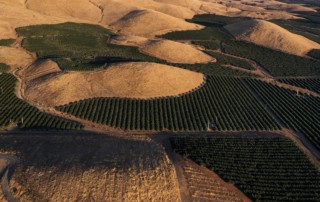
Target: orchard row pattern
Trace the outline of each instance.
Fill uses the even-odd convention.
[[[122,129],[129,130],[155,130],[160,131],[164,130],[183,131],[206,131],[208,128],[208,123],[214,124],[216,130],[225,131],[233,131],[278,130],[279,126],[269,113],[266,111],[241,80],[237,78],[221,77],[208,77],[205,85],[201,88],[189,94],[173,97],[153,99],[146,99],[100,98],[90,99],[72,103],[57,107],[57,109],[63,112],[68,113],[80,118]]]
[[[278,81],[285,83],[299,87],[307,89],[313,91],[317,93],[320,93],[320,78],[308,79],[301,79],[298,78],[294,79],[281,79]]]
[[[17,79],[13,75],[9,74],[1,74],[0,77],[0,128],[8,126],[11,124],[15,124],[17,123],[19,127],[24,129],[31,128],[54,129],[78,129],[82,128],[82,125],[75,122],[70,121],[56,117],[48,115],[39,111],[38,109],[30,105],[24,101],[20,99],[15,95],[14,91]]]
[[[171,140],[174,150],[178,153],[210,169],[215,172],[226,181],[235,185],[249,197],[254,201],[319,201],[320,193],[320,172],[307,158],[304,153],[297,148],[292,141],[283,137],[272,136],[268,137],[248,137],[236,135],[238,136],[221,136],[201,137],[197,136],[193,137],[176,137]]]
[[[286,89],[264,82],[258,80],[254,80],[244,79],[247,84],[251,87],[260,98],[275,114],[285,125],[285,126],[303,134],[320,150],[320,107],[320,98],[306,95],[306,94],[297,93],[296,91]]]

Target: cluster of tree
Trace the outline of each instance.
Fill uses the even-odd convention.
[[[315,78],[313,79],[301,79],[297,78],[295,79],[281,79],[278,81],[285,83],[295,86],[307,89],[313,91],[317,93],[320,93],[320,79]]]
[[[144,54],[140,52],[137,47],[112,44],[111,45],[110,40],[114,35],[112,32],[102,27],[96,25],[69,23],[62,23],[64,24],[50,25],[37,25],[18,28],[17,33],[25,38],[23,42],[23,47],[32,52],[36,53],[38,58],[52,59],[58,63],[61,69],[66,70],[85,70],[104,67],[106,64],[125,61],[143,61],[164,63],[164,61],[155,58]]]
[[[205,85],[197,90],[180,96],[154,99],[132,99],[110,98],[99,98],[80,101],[57,107],[58,110],[71,114],[78,117],[102,124],[106,124],[113,127],[132,130],[155,130],[159,131],[163,130],[184,131],[206,131],[208,128],[208,124],[214,124],[216,129],[222,131],[240,131],[273,130],[279,129],[279,125],[262,106],[240,79],[225,77],[208,77]]]
[[[7,64],[0,63],[0,73],[6,72],[10,70],[10,66],[6,65]]]
[[[261,99],[276,115],[285,125],[285,126],[303,134],[320,150],[320,107],[320,98],[311,96],[294,91],[290,90],[258,80],[254,80],[244,79],[246,83],[250,86]]]
[[[1,39],[0,42],[0,46],[8,46],[12,45],[15,41],[15,39]]]
[[[302,151],[299,150],[293,142],[286,138],[277,136],[273,137],[261,137],[233,135],[235,136],[218,136],[204,137],[197,136],[191,137],[177,137],[171,139],[172,145],[176,152],[189,158],[197,163],[202,165],[212,170],[229,183],[233,183],[237,187],[250,198],[254,201],[318,201],[320,190],[320,172],[309,160]]]
[[[224,65],[230,65],[242,68],[249,70],[253,70],[255,69],[252,65],[252,64],[245,60],[239,58],[228,56],[218,52],[208,51],[205,52],[215,58],[216,58],[218,63]]]
[[[308,54],[310,56],[316,59],[320,60],[320,49],[313,49],[315,50],[311,50]]]
[[[224,41],[222,44],[224,52],[233,55],[251,59],[257,62],[267,70],[274,76],[311,76],[320,75],[320,63],[304,57],[289,54],[279,51],[274,50],[260,46],[250,43],[239,41],[235,41],[232,40],[228,41]]]
[[[80,129],[83,127],[81,124],[64,119],[52,116],[44,113],[40,111],[35,107],[30,105],[17,97],[14,92],[17,79],[13,75],[5,73],[0,75],[0,127],[3,128],[8,126],[17,124],[20,128],[25,129]]]

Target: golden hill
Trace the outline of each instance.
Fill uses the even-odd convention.
[[[105,69],[99,71],[85,72],[68,72],[42,77],[35,79],[28,83],[25,94],[28,100],[36,104],[53,106],[65,104],[75,101],[96,97],[116,97],[139,98],[148,98],[168,96],[173,96],[187,92],[196,88],[203,83],[204,79],[202,74],[179,68],[170,66],[153,63],[141,63],[124,63],[113,65]],[[46,69],[43,67],[40,69]]]
[[[129,13],[116,22],[111,24],[110,27],[120,33],[125,34],[131,34],[141,36],[150,37],[166,33],[167,32],[181,30],[188,30],[199,29],[203,28],[202,26],[186,22],[182,19],[178,18],[162,13],[156,11],[148,10],[134,10]],[[154,21],[156,23],[150,23]]]
[[[215,61],[215,59],[197,49],[191,45],[177,42],[168,40],[153,40],[155,41],[151,41],[141,49],[144,52],[155,57],[165,60],[169,62],[176,63],[190,64],[199,63],[207,63],[211,61]]]
[[[239,40],[243,40],[274,49],[293,54],[300,55],[304,55],[313,49],[319,49],[320,45],[319,44],[308,39],[300,35],[294,34],[283,28],[273,23],[262,20],[249,20],[241,23],[233,24],[224,27],[231,33],[231,34]]]

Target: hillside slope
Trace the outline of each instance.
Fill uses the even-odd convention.
[[[199,63],[206,63],[211,61],[215,61],[215,59],[206,54],[201,51],[190,45],[173,41],[167,40],[154,40],[149,43],[141,49],[144,52],[155,57],[165,60],[169,62],[176,63],[190,64]]]
[[[300,35],[294,34],[283,28],[270,22],[262,20],[249,20],[244,22],[228,25],[224,28],[229,31],[236,39],[250,42],[270,48],[297,55],[306,55],[310,50],[314,49],[318,49],[320,48],[319,44],[308,39]]]
[[[116,22],[111,24],[110,27],[115,30],[119,33],[124,34],[130,34],[147,37],[150,37],[163,34],[167,32],[181,30],[191,30],[204,28],[202,26],[186,22],[182,19],[178,18],[162,13],[151,10],[134,10],[129,13]],[[155,23],[149,23],[151,22],[157,22]]]
[[[140,62],[138,63],[123,63],[113,65],[104,70],[88,72],[67,72],[38,78],[33,80],[27,84],[27,88],[25,94],[28,100],[37,104],[54,106],[66,104],[75,101],[97,97],[116,97],[139,98],[148,98],[168,96],[173,96],[187,92],[197,87],[203,83],[204,79],[202,74],[179,68],[170,66],[153,63],[146,63]]]

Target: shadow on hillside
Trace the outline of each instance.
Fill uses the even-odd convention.
[[[46,132],[34,134],[33,132],[26,132],[22,133],[8,133],[0,134],[0,152],[16,154],[20,161],[18,167],[23,170],[31,167],[39,170],[51,168],[59,170],[63,172],[72,168],[81,171],[92,169],[110,169],[117,168],[124,170],[134,167],[138,167],[142,166],[151,169],[157,168],[164,158],[162,147],[152,141],[136,139],[127,139],[104,135],[103,134],[85,133],[81,132],[77,134],[73,133],[51,132],[47,133]]]

